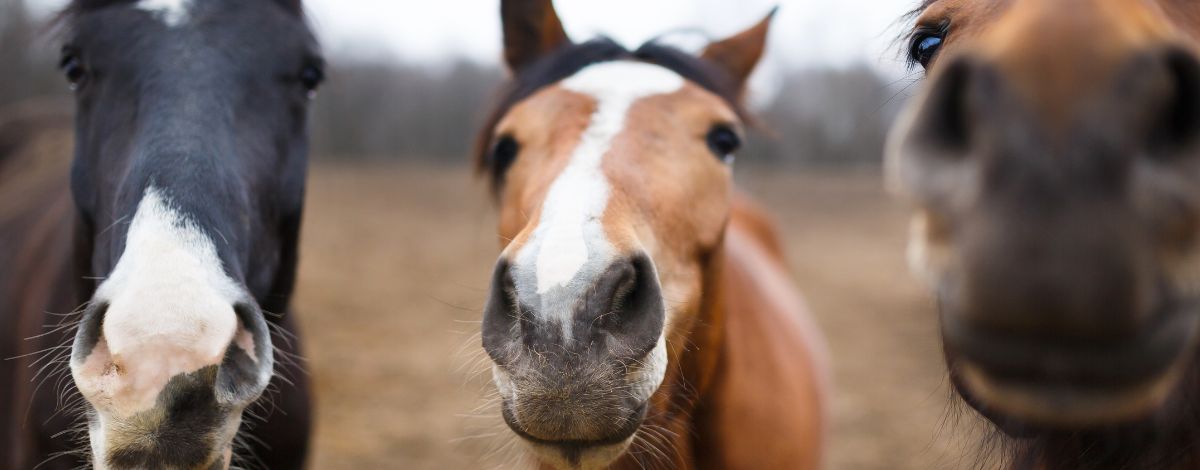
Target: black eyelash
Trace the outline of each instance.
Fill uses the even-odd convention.
[[[908,36],[905,42],[907,45],[905,52],[905,58],[906,66],[910,72],[919,66],[923,66],[916,52],[917,47],[920,41],[932,36],[940,36],[943,42],[948,35],[950,28],[950,22],[948,20],[933,24],[918,25]]]

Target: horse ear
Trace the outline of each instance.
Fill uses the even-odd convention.
[[[501,8],[506,62],[511,70],[517,71],[532,63],[546,54],[570,42],[555,10],[551,0],[502,0]]]
[[[701,54],[702,58],[728,72],[735,82],[739,90],[744,89],[746,82],[761,58],[764,51],[770,24],[778,9],[776,6],[760,22],[746,30],[728,38],[710,43]]]

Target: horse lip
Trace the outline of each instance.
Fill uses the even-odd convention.
[[[584,449],[622,444],[635,434],[642,424],[648,408],[646,402],[641,403],[626,419],[624,426],[608,436],[600,439],[588,440],[556,440],[539,438],[528,433],[520,424],[513,413],[510,402],[506,398],[501,407],[501,414],[508,427],[522,439],[534,444],[552,447],[571,452],[577,452]]]
[[[232,455],[231,450],[223,453],[207,464],[196,467],[211,470],[228,470],[232,468]],[[127,467],[105,466],[98,465],[94,468],[98,470],[144,470],[144,467]],[[100,457],[92,457],[97,461],[102,461]]]
[[[1183,367],[1172,367],[1161,375],[1141,383],[1110,387],[1080,386],[1067,383],[1016,381],[996,378],[968,361],[954,364],[956,386],[964,388],[972,403],[978,403],[984,406],[989,417],[1002,419],[1002,427],[1017,429],[1041,429],[1082,430],[1134,422],[1152,415],[1168,399],[1183,375]]]
[[[1035,338],[984,334],[951,315],[943,315],[942,330],[947,349],[952,355],[950,366],[956,384],[972,402],[988,408],[988,412],[1032,427],[1075,429],[1131,422],[1146,417],[1162,406],[1181,380],[1200,335],[1200,314],[1191,310],[1167,310],[1156,316],[1157,321],[1131,339],[1118,342],[1079,343],[1067,344]]]
[[[1155,320],[1135,336],[1120,340],[1089,341],[1056,339],[1027,334],[1006,334],[983,330],[964,321],[961,315],[943,314],[941,322],[942,336],[947,350],[953,353],[954,361],[968,363],[994,379],[1015,383],[1022,382],[1067,385],[1078,387],[1113,388],[1134,387],[1159,378],[1183,361],[1200,336],[1200,312],[1189,309],[1166,309],[1155,316]]]

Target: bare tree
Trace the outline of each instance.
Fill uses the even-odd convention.
[[[887,81],[875,70],[864,66],[845,69],[816,69],[793,71],[786,76],[775,100],[758,113],[765,128],[752,139],[739,164],[776,166],[845,165],[878,164],[888,129],[898,110],[898,105]]]
[[[311,123],[316,158],[346,160],[378,159],[463,164],[468,160],[476,130],[505,74],[498,67],[466,61],[436,64],[375,60],[350,60],[340,63],[335,56],[328,83],[315,103]],[[878,164],[885,135],[897,109],[886,81],[873,68],[863,67],[843,69],[816,68],[788,72],[776,99],[757,113],[767,132],[756,133],[740,156],[739,165],[775,167]],[[0,87],[0,106],[34,97],[67,96],[66,86],[54,67],[57,56],[44,19],[32,19],[23,0],[0,0]]]
[[[66,87],[54,69],[55,58],[49,46],[47,28],[40,25],[31,17],[23,0],[0,0],[0,65],[5,73],[0,74],[0,106],[36,96],[53,95],[62,95]]]
[[[473,143],[473,134],[489,104],[492,93],[502,76],[498,69],[463,61],[440,67],[392,63],[348,63],[333,68],[329,85],[318,99],[312,123],[317,153],[336,158],[370,158],[409,159],[462,164]]]

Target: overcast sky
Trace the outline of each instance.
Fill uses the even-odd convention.
[[[569,34],[579,41],[601,33],[633,46],[664,32],[692,27],[718,37],[729,35],[757,22],[775,4],[781,8],[774,24],[768,54],[769,66],[873,64],[892,71],[899,68],[891,41],[899,31],[895,20],[918,0],[557,0],[556,5]],[[482,62],[496,62],[499,57],[500,31],[497,0],[306,0],[307,8],[324,43],[331,53],[370,56],[389,56],[417,61],[436,61],[463,57]],[[39,11],[46,12],[62,6],[66,0],[27,0]]]

